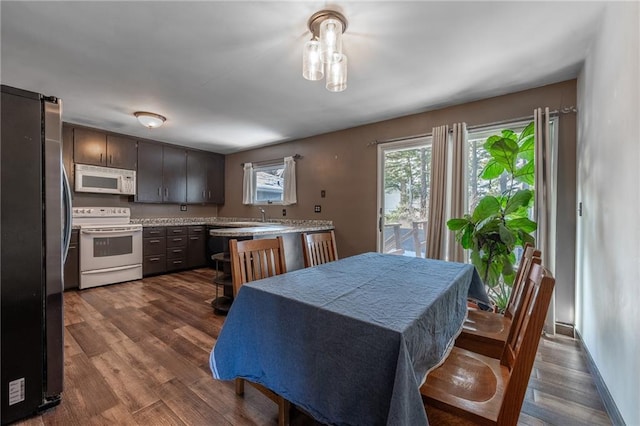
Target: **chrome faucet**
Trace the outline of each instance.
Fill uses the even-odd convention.
[[[262,222],[266,222],[266,218],[265,216],[266,212],[265,212],[264,208],[259,208],[259,209],[261,213],[261,220]]]

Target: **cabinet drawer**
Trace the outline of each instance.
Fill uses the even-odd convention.
[[[150,238],[143,238],[143,252],[144,256],[164,254],[166,249],[166,241],[165,237],[154,237]]]
[[[185,236],[167,236],[166,239],[166,246],[167,248],[174,247],[182,247],[186,246],[188,236],[187,238],[186,234]]]
[[[167,259],[184,258],[186,258],[186,251],[187,253],[186,247],[170,247],[166,249],[166,253]]]
[[[190,226],[188,229],[188,235],[205,235],[206,228],[203,224],[203,226],[198,226],[200,225],[196,226]]]
[[[171,237],[167,236],[167,248],[172,247],[183,247],[187,245],[187,237],[188,236],[184,235],[183,236]]]
[[[165,227],[144,227],[143,230],[143,237],[164,237],[165,235]]]
[[[180,227],[172,226],[166,228],[166,236],[168,237],[172,236],[187,235],[187,227],[182,226]]]
[[[143,275],[148,276],[146,275],[159,274],[166,272],[166,260],[165,255],[154,255],[152,256],[145,256],[143,260]]]
[[[168,272],[173,271],[174,271],[186,268],[186,260],[183,256],[182,258],[171,259],[167,259],[166,264],[166,268]]]

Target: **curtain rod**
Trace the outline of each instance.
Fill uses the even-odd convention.
[[[284,160],[278,158],[276,159],[266,160],[255,162],[253,162],[250,164],[259,166],[266,165],[273,163],[276,164]],[[294,160],[302,159],[303,158],[300,154],[295,154],[292,156]],[[245,163],[240,163],[241,167],[244,167]]]
[[[467,127],[467,130],[473,130],[515,122],[529,120],[533,120],[533,114],[528,116],[520,117],[475,125]],[[376,140],[368,143],[367,146],[374,146],[380,144],[384,144],[393,142],[406,141],[432,136],[432,132],[390,139]],[[550,111],[550,115],[557,116],[560,114],[576,113],[577,109],[573,106],[568,107],[564,107],[559,110]],[[453,129],[449,129],[448,133],[452,133]]]

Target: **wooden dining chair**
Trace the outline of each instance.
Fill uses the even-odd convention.
[[[529,270],[534,263],[541,264],[541,252],[527,243],[518,268],[508,303],[504,314],[476,309],[469,309],[461,332],[456,341],[456,346],[494,358],[500,358],[502,354],[514,316],[522,305],[522,296],[527,280]]]
[[[306,267],[314,266],[332,261],[338,260],[338,255],[334,232],[332,229],[331,231],[318,233],[302,233],[301,236],[303,249],[304,265]]]
[[[285,273],[286,269],[283,239],[279,236],[273,239],[248,240],[240,241],[232,238],[229,242],[234,297],[238,293],[242,285],[248,282]],[[289,424],[290,403],[286,399],[267,388],[259,384],[246,381],[275,402],[278,406],[278,426],[285,426]],[[245,379],[237,378],[235,384],[237,395],[243,395]]]
[[[555,280],[541,265],[533,264],[527,278],[527,284],[523,292],[523,309],[516,314],[501,359],[495,359],[460,348],[454,347],[442,365],[428,374],[425,382],[420,389],[430,424],[470,424],[510,426],[517,424],[555,282]]]

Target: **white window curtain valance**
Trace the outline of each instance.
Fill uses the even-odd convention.
[[[446,187],[447,171],[447,149],[448,129],[447,125],[437,127],[433,128],[432,137],[432,152],[429,206],[427,239],[427,243],[425,257],[435,259],[443,259],[443,251],[444,229]]]
[[[252,163],[244,163],[243,188],[243,199],[242,203],[245,205],[253,204],[254,190],[254,176]]]
[[[290,156],[284,158],[284,169],[283,176],[284,180],[283,197],[283,205],[289,205],[296,204],[297,202],[296,176],[295,169],[295,162],[294,157]]]

